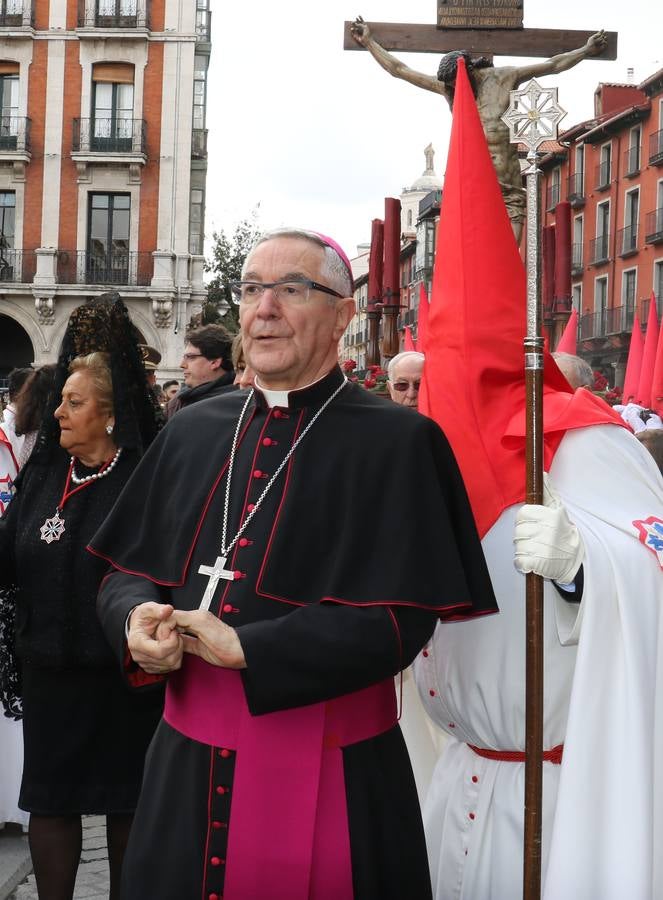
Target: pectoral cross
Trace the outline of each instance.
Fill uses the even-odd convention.
[[[221,579],[230,580],[235,580],[235,574],[233,570],[225,569],[225,565],[227,557],[219,556],[215,561],[214,566],[200,565],[197,573],[210,577],[199,607],[200,609],[209,610],[213,596],[216,590],[218,583]]]

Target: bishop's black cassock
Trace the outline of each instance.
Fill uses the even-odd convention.
[[[148,755],[145,779],[124,868],[123,899],[290,900],[381,900],[431,897],[422,825],[410,764],[393,709],[393,675],[408,665],[429,637],[438,618],[468,617],[497,610],[466,494],[452,454],[436,423],[348,383],[313,425],[266,496],[227,561],[236,578],[219,582],[210,610],[237,629],[248,667],[237,674],[185,655],[182,671],[169,675],[167,708]],[[246,392],[234,392],[178,412],[149,450],[89,549],[114,565],[100,592],[98,606],[103,626],[125,664],[124,626],[129,610],[142,601],[156,600],[186,609],[198,608],[209,579],[197,571],[219,557],[229,453]],[[336,367],[323,380],[288,395],[288,407],[269,408],[258,389],[245,412],[231,482],[227,540],[232,539],[298,435],[344,379]],[[348,866],[343,872],[343,832],[347,834]],[[127,669],[134,684],[151,677]]]

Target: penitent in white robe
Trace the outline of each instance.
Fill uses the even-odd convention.
[[[550,582],[545,583],[544,750],[564,743],[563,764],[543,763],[543,900],[652,900],[658,895],[653,887],[654,869],[661,845],[654,831],[653,785],[661,782],[657,768],[662,760],[654,745],[656,705],[663,706],[663,696],[656,696],[656,677],[661,678],[663,651],[658,632],[663,601],[663,544],[656,530],[656,518],[663,524],[663,479],[649,454],[629,432],[615,426],[603,425],[568,431],[554,459],[549,476],[585,542],[584,590],[580,606],[563,600]],[[423,809],[435,900],[511,900],[522,895],[524,763],[484,759],[466,745],[498,750],[524,750],[525,578],[513,568],[513,529],[516,506],[506,510],[482,540],[500,610],[499,614],[464,622],[438,624],[434,636],[415,662],[415,676],[427,712],[452,738],[438,761]]]

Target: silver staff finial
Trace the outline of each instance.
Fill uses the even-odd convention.
[[[530,151],[535,151],[544,140],[556,140],[558,132],[558,124],[567,112],[557,103],[557,88],[543,88],[535,79],[531,79],[521,90],[510,91],[510,105],[501,118],[509,129],[511,143],[524,143]]]

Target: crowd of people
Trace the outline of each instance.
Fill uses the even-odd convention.
[[[26,826],[40,900],[71,899],[81,852],[81,816],[106,816],[111,898],[315,900],[503,900],[520,894],[524,749],[523,575],[532,571],[544,577],[546,694],[543,865],[556,878],[559,858],[597,860],[617,835],[625,848],[615,885],[606,883],[600,865],[578,891],[582,900],[655,897],[636,848],[650,840],[655,808],[652,659],[637,650],[640,635],[657,631],[663,551],[663,485],[656,422],[637,430],[605,404],[562,435],[547,475],[544,505],[510,504],[481,538],[454,453],[437,423],[417,412],[426,358],[421,352],[401,352],[387,364],[387,398],[347,379],[338,362],[338,342],[355,312],[351,263],[335,241],[316,232],[285,228],[259,238],[233,288],[242,332],[233,338],[221,325],[198,326],[186,334],[179,381],[157,385],[158,354],[142,342],[117,294],[82,304],[71,316],[56,365],[13,372],[0,437],[3,515],[0,521],[0,613],[0,683],[4,706],[0,817]],[[580,850],[569,822],[582,807],[598,807],[613,799]],[[564,402],[588,392],[580,364],[560,358]],[[625,692],[633,719],[625,724],[609,714]],[[569,896],[564,879],[547,883],[550,900]],[[616,636],[625,621],[632,632],[624,650]],[[589,735],[606,733],[599,760]],[[628,797],[628,834],[617,825]],[[599,685],[608,703],[589,704]]]

